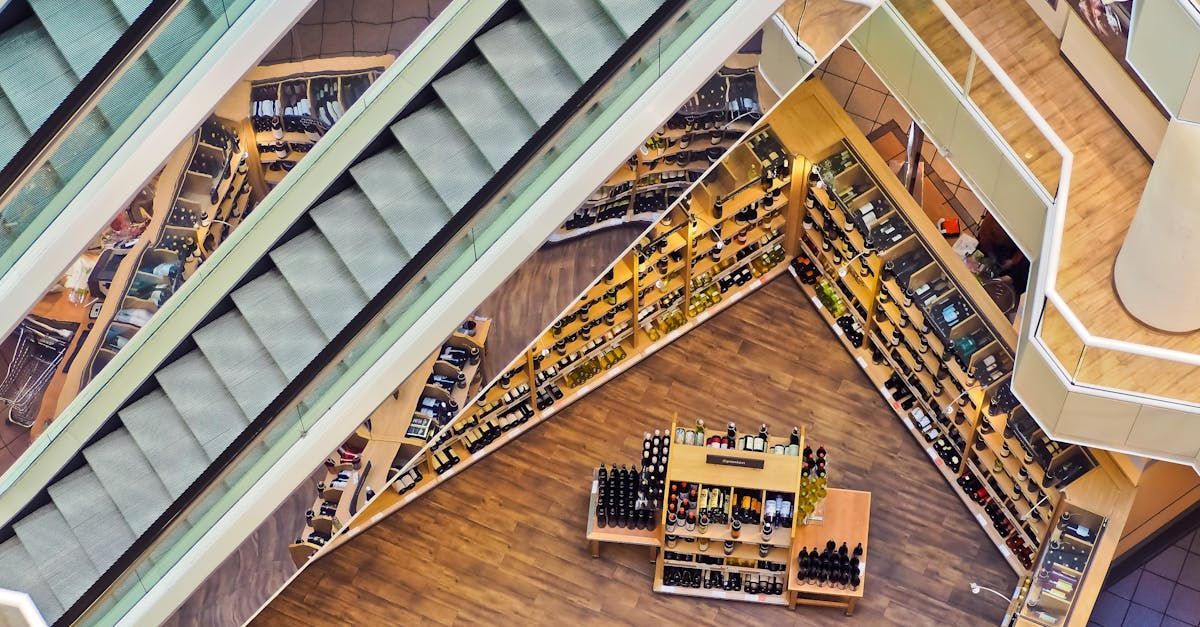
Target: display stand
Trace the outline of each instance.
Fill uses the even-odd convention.
[[[734,536],[730,525],[712,521],[704,531],[678,528],[668,532],[667,512],[664,508],[658,531],[664,549],[657,559],[653,587],[655,592],[697,597],[785,605],[789,604],[790,596],[783,584],[796,565],[790,556],[794,533],[801,522],[796,515],[792,529],[778,529],[765,540],[758,526],[746,525]],[[783,455],[769,452],[774,445],[788,446],[789,438],[769,437],[765,452],[714,448],[702,445],[672,444],[667,467],[666,482],[668,486],[681,483],[697,487],[721,490],[731,495],[731,502],[736,502],[737,495],[755,494],[764,503],[769,495],[780,495],[794,506],[798,501],[797,491],[801,481],[802,459],[799,455]],[[677,586],[664,584],[664,570],[667,566],[698,570],[707,575],[711,572],[773,578],[781,583],[778,594]],[[713,564],[668,559],[680,555],[714,558],[721,563]],[[752,561],[756,566],[732,566],[725,563],[730,558]],[[782,569],[759,568],[764,564],[782,565]],[[798,449],[803,450],[805,433],[801,431]],[[674,421],[670,433],[675,433],[679,425]],[[733,546],[732,552],[723,551],[723,546]],[[702,549],[701,539],[707,540],[707,549]]]
[[[867,581],[866,566],[868,551],[871,494],[867,492],[830,488],[824,501],[824,514],[822,522],[796,526],[793,530],[789,559],[789,566],[795,565],[800,549],[818,546],[831,538],[844,539],[848,542],[860,542],[864,550],[860,563],[861,583],[856,589],[836,589],[798,580],[796,568],[792,567],[788,578],[789,606],[793,608],[798,604],[815,606],[844,608],[846,617],[853,615],[857,601],[863,597]]]
[[[593,558],[600,558],[601,543],[640,545],[650,547],[650,561],[653,562],[657,559],[661,543],[658,530],[632,529],[617,527],[607,527],[601,528],[597,526],[598,479],[594,473],[589,500],[588,520],[586,537],[589,544],[589,552]]]

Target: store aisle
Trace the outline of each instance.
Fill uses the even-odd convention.
[[[691,623],[729,625],[755,620],[774,624],[793,619],[806,624],[849,625],[998,624],[1005,609],[998,598],[970,594],[969,581],[1008,591],[1017,579],[922,452],[786,275],[703,325],[430,494],[313,564],[263,612],[256,624],[461,624],[519,618],[535,624],[571,622],[641,624],[686,618]],[[651,591],[652,566],[640,548],[605,546],[602,559],[589,558],[584,537],[590,473],[597,464],[630,462],[640,448],[642,431],[668,426],[673,411],[688,419],[735,420],[744,426],[764,420],[778,433],[800,422],[808,425],[811,440],[830,449],[832,486],[873,491],[870,580],[855,617],[848,619],[835,610],[803,608],[793,617],[782,608],[658,595]]]

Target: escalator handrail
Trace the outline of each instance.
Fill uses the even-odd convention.
[[[129,26],[40,126],[0,170],[0,213],[48,159],[60,144],[96,106],[109,87],[122,77],[125,70],[140,57],[144,46],[159,33],[190,0],[151,0],[148,6]]]
[[[666,0],[565,103],[420,250],[283,389],[213,461],[88,589],[54,624],[72,625],[152,547],[156,540],[202,496],[277,417],[297,405],[305,391],[336,363],[341,352],[366,330],[446,246],[459,237],[474,218],[500,198],[502,193],[541,150],[557,134],[653,39],[690,0]]]

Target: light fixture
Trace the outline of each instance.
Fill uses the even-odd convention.
[[[987,591],[1003,599],[1006,603],[1011,601],[1009,596],[989,587],[982,586],[975,582],[970,582],[969,585],[972,593],[978,595],[982,589],[982,591]]]
[[[957,396],[944,407],[943,410],[944,415],[951,416],[955,410],[955,404],[961,399],[973,391],[983,389],[982,384],[965,390]]]

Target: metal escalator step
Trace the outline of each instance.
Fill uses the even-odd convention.
[[[582,84],[571,68],[538,27],[526,16],[518,16],[502,23],[477,38],[475,42],[489,63],[537,123],[541,125],[548,121]]]
[[[310,228],[272,251],[270,255],[276,266],[303,303],[306,309],[327,337],[333,338],[367,303],[367,297],[330,243],[316,230]]]
[[[30,554],[36,556],[36,566],[43,579],[50,587],[57,599],[64,607],[68,607],[76,601],[99,576],[99,572],[82,547],[81,540],[90,541],[86,536],[82,539],[78,537],[54,504],[43,506],[13,524],[16,534]]]
[[[30,132],[27,130],[12,104],[4,94],[0,92],[0,167],[8,163],[30,138]]]
[[[84,457],[130,527],[135,535],[140,535],[165,511],[172,501],[171,497],[144,455],[126,429],[121,428],[109,434],[83,450]]]
[[[150,0],[112,0],[112,2],[127,24],[132,24],[150,4]]]
[[[295,378],[328,343],[328,339],[306,311],[303,304],[284,278],[278,271],[272,269],[232,293],[232,298],[241,314],[262,343],[276,364],[289,381]]]
[[[11,102],[27,128],[36,130],[65,98],[78,82],[74,73],[48,34],[36,18],[30,18],[0,34],[0,87]]]
[[[587,81],[626,39],[596,0],[520,0],[523,6],[549,40],[562,55],[581,81]]]
[[[192,336],[202,352],[246,416],[254,419],[283,389],[289,380],[275,363],[259,337],[239,311],[230,311],[196,331]],[[275,310],[283,319],[288,315],[280,308]]]
[[[165,393],[160,389],[156,389],[118,412],[119,417],[173,498],[178,497],[207,467],[211,460]]]
[[[310,210],[309,214],[343,261],[368,297],[373,297],[398,273],[411,258],[367,196],[357,187],[350,187]]]
[[[487,159],[494,171],[503,166],[534,133],[539,127],[492,67],[479,57],[468,61],[464,65],[433,83],[434,90]]]
[[[127,26],[123,18],[111,0],[29,0],[29,4],[77,76],[85,76],[125,31]]]
[[[408,154],[398,146],[390,146],[350,168],[350,172],[358,186],[385,222],[410,257],[415,256],[422,248],[452,216],[452,212],[440,198]]]
[[[211,365],[200,351],[193,350],[155,373],[155,378],[209,458],[215,458],[242,432],[249,421]]]
[[[48,492],[53,502],[81,542],[93,564],[101,571],[110,566],[135,539],[132,530],[112,499],[90,467],[84,466],[49,487]]]
[[[480,151],[446,107],[439,103],[431,103],[394,124],[391,128],[408,154],[416,156],[414,163],[451,211],[456,212],[494,175],[494,170]]]
[[[38,610],[41,612],[47,623],[53,623],[64,611],[48,584],[42,579],[36,567],[36,561],[19,539],[14,537],[0,544],[0,588],[15,590],[29,594]]]
[[[601,5],[626,38],[630,37],[662,4],[662,0],[598,0]]]

